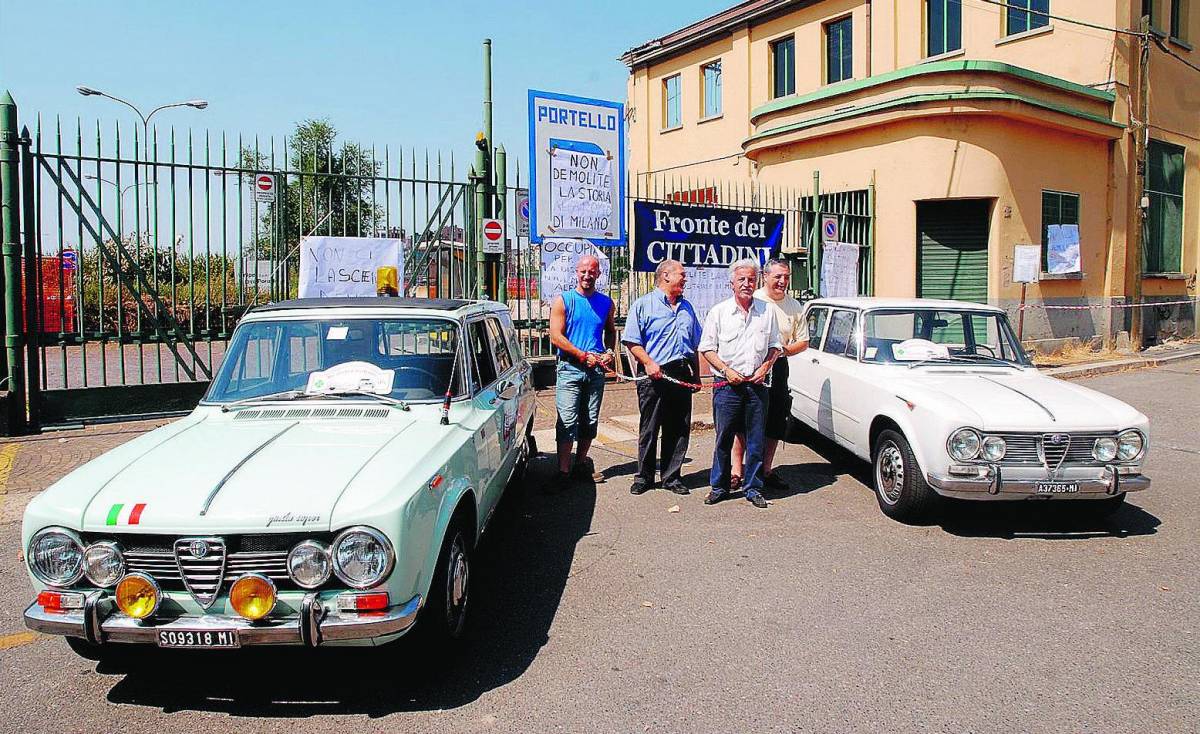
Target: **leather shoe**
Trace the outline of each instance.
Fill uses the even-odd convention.
[[[721,488],[712,487],[703,504],[709,505],[713,505],[724,499],[728,491]]]
[[[690,489],[684,485],[681,481],[675,480],[664,484],[664,489],[669,491],[678,495],[690,495]]]
[[[762,495],[758,493],[747,495],[747,500],[752,503],[756,507],[762,509],[768,508],[768,502]]]
[[[630,488],[630,493],[633,495],[640,495],[646,492],[650,489],[651,485],[645,482],[639,481],[634,481]]]

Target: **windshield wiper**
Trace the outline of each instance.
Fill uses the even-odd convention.
[[[361,390],[337,390],[333,392],[312,395],[312,397],[331,397],[360,396],[369,397],[397,408],[403,411],[410,411],[410,406],[405,401],[379,394]]]
[[[301,398],[305,396],[303,392],[296,390],[288,390],[274,393],[240,399],[223,405],[221,408],[222,412],[229,412],[232,408],[242,407],[258,403],[279,400],[293,400]]]
[[[974,354],[970,355],[952,355],[932,357],[909,364],[908,367],[910,369],[933,362],[945,361],[972,364],[978,364],[977,360],[986,360],[990,362],[1005,366],[1017,368],[1020,365],[998,358],[985,355]]]

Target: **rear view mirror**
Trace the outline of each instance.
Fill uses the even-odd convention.
[[[932,326],[935,328],[940,328],[947,327],[949,324],[948,320],[936,318],[932,320]]]

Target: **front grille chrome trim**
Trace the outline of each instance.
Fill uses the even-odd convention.
[[[178,572],[186,589],[204,609],[210,608],[218,597],[223,583],[226,564],[226,545],[223,539],[218,537],[185,537],[174,541],[174,554]],[[204,543],[208,549],[207,554],[199,558],[192,555],[192,543]]]

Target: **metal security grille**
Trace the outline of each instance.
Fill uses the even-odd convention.
[[[990,200],[953,200],[917,202],[918,271],[918,297],[982,302],[987,303],[988,244]]]

